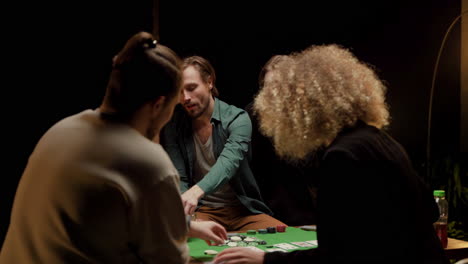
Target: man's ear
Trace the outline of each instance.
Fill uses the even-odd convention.
[[[214,89],[213,88],[213,84],[211,76],[210,75],[207,79],[207,83],[210,90]]]
[[[165,103],[166,99],[166,97],[164,96],[159,96],[157,99],[153,100],[152,105],[152,111],[154,114],[159,112],[163,107]]]

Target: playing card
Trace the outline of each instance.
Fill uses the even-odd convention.
[[[312,240],[308,241],[304,241],[307,243],[311,244],[315,246],[318,246],[318,241],[316,240]]]
[[[315,244],[311,244],[306,242],[290,242],[291,244],[296,245],[300,247],[312,247],[316,246]]]
[[[276,244],[273,246],[280,248],[288,250],[292,249],[296,249],[299,247],[286,243],[279,243],[281,244]]]

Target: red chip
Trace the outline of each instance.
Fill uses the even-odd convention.
[[[286,230],[286,226],[284,225],[279,225],[276,227],[278,233],[279,232],[285,232]]]

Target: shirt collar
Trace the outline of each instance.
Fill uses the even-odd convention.
[[[211,121],[215,120],[219,122],[220,120],[221,122],[221,112],[219,108],[220,106],[219,101],[215,96],[214,99],[214,109],[212,114]]]

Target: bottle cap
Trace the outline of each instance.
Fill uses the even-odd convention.
[[[434,190],[433,195],[436,197],[444,197],[445,195],[445,191],[443,190]]]

